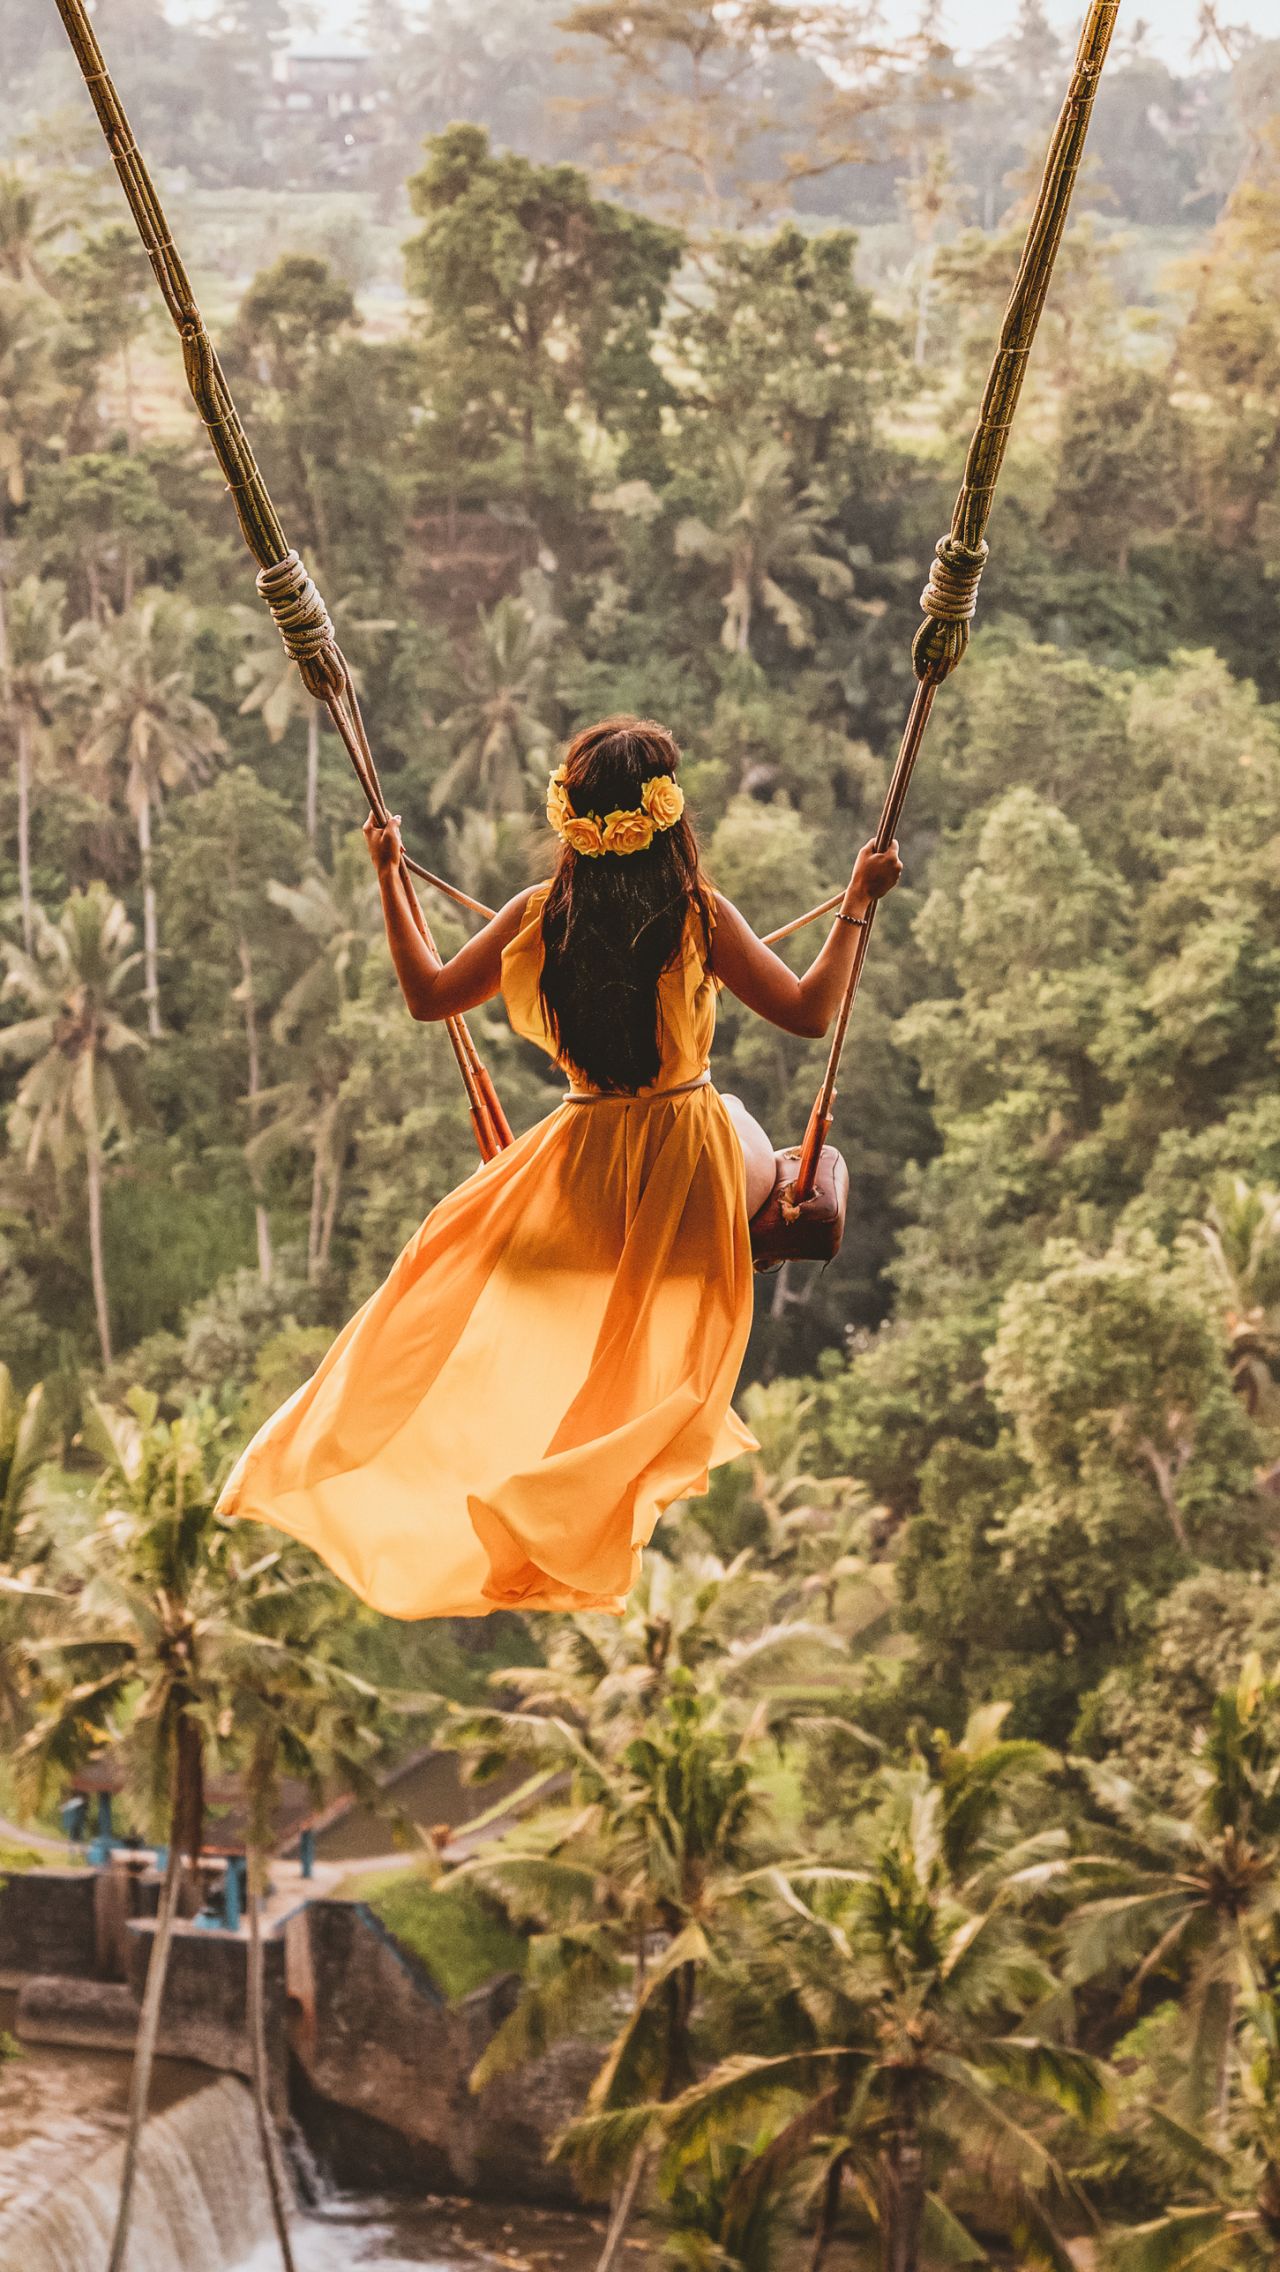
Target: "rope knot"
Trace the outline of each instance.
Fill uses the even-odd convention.
[[[321,701],[345,691],[347,676],[327,606],[296,551],[291,550],[278,562],[260,571],[256,586],[272,615],[286,651],[298,667],[305,685],[313,696]]]
[[[990,553],[985,540],[976,547],[968,547],[950,534],[939,541],[921,604],[927,619],[918,631],[912,652],[917,678],[940,683],[956,669],[966,653],[970,638],[970,627],[976,615],[979,586]]]

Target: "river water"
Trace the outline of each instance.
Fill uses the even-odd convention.
[[[128,2062],[105,2055],[36,2051],[0,2063],[0,2272],[105,2272],[119,2184]],[[243,2083],[191,2067],[162,2063],[157,2075],[156,2112],[148,2123],[140,2167],[128,2272],[280,2272],[249,2094]],[[296,2272],[588,2272],[599,2254],[600,2228],[594,2220],[529,2209],[434,2200],[411,2204],[331,2198],[295,2219]]]

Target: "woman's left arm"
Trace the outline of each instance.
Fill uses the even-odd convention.
[[[446,963],[442,964],[427,945],[424,920],[409,873],[403,863],[398,817],[381,828],[371,814],[363,829],[377,874],[390,953],[406,1003],[415,1020],[434,1023],[463,1013],[494,997],[500,991],[502,954],[520,930],[529,896],[527,889],[518,894]]]

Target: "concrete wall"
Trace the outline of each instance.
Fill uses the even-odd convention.
[[[193,2061],[219,2071],[251,2076],[251,2055],[246,2024],[249,1944],[246,1938],[181,1923],[175,1925],[165,1991],[159,2047],[164,2056]],[[282,2110],[287,2100],[288,2051],[285,1994],[285,1947],[280,1937],[267,1937],[263,1949],[266,2041],[273,2096]],[[155,1928],[150,1920],[134,1920],[129,1929],[128,1985],[138,2003],[142,2000]]]
[[[361,1904],[315,1900],[289,1922],[285,1939],[291,2042],[305,2081],[303,2120],[339,2182],[381,2183],[536,2201],[571,2202],[576,2196],[568,2169],[545,2161],[550,2139],[577,2110],[600,2060],[597,2049],[571,2041],[477,2095],[470,2090],[470,2073],[516,1996],[514,1981],[498,1981],[452,2006],[445,2004],[424,1972]]]
[[[158,2042],[159,2056],[194,2062],[216,2071],[251,2077],[251,2055],[246,2026],[248,1941],[231,1935],[199,1931],[181,1923],[175,1927]],[[37,1976],[24,1981],[17,1998],[15,2029],[20,2041],[126,2052],[133,2050],[154,1933],[154,1924],[144,1919],[129,1925],[127,1978],[120,1982],[59,1976]],[[288,2061],[283,1942],[277,1938],[264,1942],[265,2017],[272,2102],[283,2119],[288,2103]]]
[[[273,2101],[283,2115],[290,2087],[290,2050],[298,2115],[339,2183],[394,2186],[555,2203],[576,2199],[570,2172],[546,2159],[551,2140],[580,2107],[600,2058],[596,2047],[571,2040],[477,2095],[470,2090],[470,2073],[517,1997],[514,1979],[498,1980],[456,2004],[445,2004],[428,1975],[361,1903],[311,1900],[265,1943],[266,2021]],[[21,1976],[15,2030],[26,2041],[122,2051],[132,2048],[154,1932],[152,1921],[121,1909],[146,1896],[88,1871],[14,1875],[0,1889],[0,1968]],[[159,2040],[160,2054],[246,2077],[252,2068],[246,2030],[247,1938],[176,1925]]]
[[[95,1913],[95,1874],[87,1869],[12,1872],[0,1879],[0,1972],[19,1975],[56,1973],[81,1978],[94,1978],[100,1970],[98,1932]]]

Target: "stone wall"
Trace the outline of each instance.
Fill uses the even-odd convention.
[[[12,1872],[0,1878],[0,1972],[15,1975],[56,1973],[80,1978],[94,1978],[100,1971],[99,1939],[95,1911],[95,1874],[87,1869]]]
[[[158,2042],[159,2055],[250,2078],[251,2054],[246,2027],[248,1940],[180,1924],[175,1927]],[[128,1929],[127,1979],[121,1982],[41,1975],[24,1981],[17,1998],[15,2029],[20,2041],[126,2052],[133,2049],[154,1932],[151,1921],[135,1920]],[[282,2118],[288,2109],[288,2060],[283,1941],[269,1938],[264,1944],[264,1992],[270,2086],[274,2103]]]
[[[534,2201],[571,2202],[577,2197],[568,2169],[545,2160],[551,2139],[579,2108],[599,2061],[598,2049],[571,2041],[475,2095],[469,2081],[473,2067],[516,1998],[515,1981],[499,1980],[451,2006],[444,2003],[428,1976],[361,1903],[314,1901],[289,1921],[285,1936],[291,2043],[305,2082],[303,2120],[339,2182],[379,2183]]]
[[[164,2000],[159,2047],[163,2056],[190,2060],[222,2072],[251,2076],[251,2054],[246,2025],[249,1948],[248,1939],[179,1922],[174,1929]],[[273,2097],[282,2110],[287,2102],[288,2051],[285,1994],[285,1950],[282,1938],[268,1936],[263,1944],[265,2031]],[[130,1925],[128,1982],[136,2001],[141,2002],[154,1936],[154,1924],[137,1919]]]
[[[516,1982],[501,1978],[455,2004],[445,2003],[428,1974],[361,1903],[311,1900],[265,1941],[266,2029],[273,2101],[283,2116],[292,2083],[302,2123],[339,2183],[394,2186],[560,2204],[577,2198],[568,2168],[546,2161],[550,2142],[581,2105],[601,2055],[589,2044],[571,2040],[476,2095],[469,2086],[473,2068],[516,2000]],[[0,1889],[0,1968],[21,1976],[15,2031],[28,2042],[127,2051],[133,2043],[154,1933],[152,1919],[124,1913],[121,1903],[146,1897],[87,1870],[12,1876]],[[176,1925],[159,2039],[160,2055],[247,2077],[252,2069],[246,2030],[247,1938]]]

